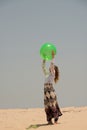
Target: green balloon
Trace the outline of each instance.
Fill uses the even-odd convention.
[[[55,46],[51,43],[46,43],[42,45],[40,49],[40,54],[42,58],[43,59],[47,60],[51,60],[52,58],[52,50],[56,56],[56,53],[57,51]]]

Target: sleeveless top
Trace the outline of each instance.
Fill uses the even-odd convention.
[[[48,71],[46,68],[46,62],[47,61],[43,60],[42,65],[43,72],[45,76],[45,80],[44,83],[53,83],[54,81],[55,75],[54,64],[53,59],[50,64],[50,70],[52,71]]]

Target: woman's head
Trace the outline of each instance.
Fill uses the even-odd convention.
[[[55,74],[54,82],[55,82],[56,84],[59,79],[59,70],[57,66],[55,65],[54,64]]]

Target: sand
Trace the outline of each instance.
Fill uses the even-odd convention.
[[[83,106],[85,107],[73,107],[61,108],[61,110],[63,114],[59,119],[59,121],[57,125],[47,125],[47,123],[45,113],[43,108],[39,108],[25,109],[0,109],[0,130],[31,130],[35,129],[40,130],[59,130],[57,129],[62,130],[87,130],[87,106]]]

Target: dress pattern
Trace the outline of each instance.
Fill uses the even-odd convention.
[[[48,122],[51,121],[52,117],[53,119],[54,117],[55,121],[59,119],[57,118],[63,114],[61,112],[58,104],[56,95],[55,90],[53,87],[53,84],[51,83],[45,83],[44,86],[44,105],[47,119]]]

